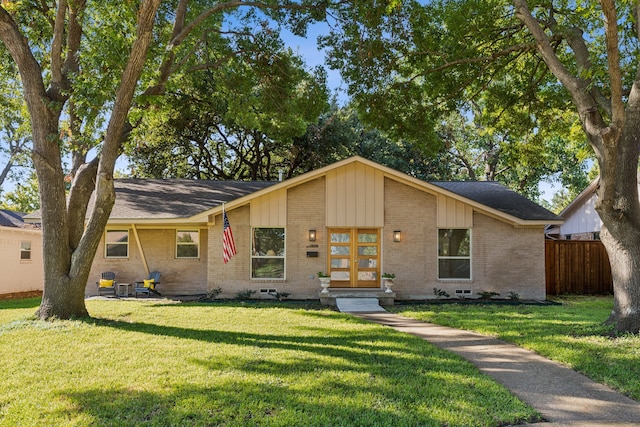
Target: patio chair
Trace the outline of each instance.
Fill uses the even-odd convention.
[[[148,298],[151,292],[159,296],[161,295],[156,288],[160,281],[161,272],[155,271],[150,273],[148,278],[141,281],[136,282],[134,291],[136,298],[140,292],[140,294],[146,294]]]
[[[116,295],[116,290],[117,282],[115,279],[117,275],[113,272],[103,272],[100,280],[96,282],[97,290],[99,296],[103,294],[111,294]]]

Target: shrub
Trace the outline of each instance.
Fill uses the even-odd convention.
[[[251,296],[257,292],[254,290],[245,289],[237,293],[237,294],[236,298],[240,300],[246,300],[251,299]]]

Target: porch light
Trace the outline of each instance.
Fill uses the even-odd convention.
[[[312,242],[316,241],[316,230],[314,229],[309,229],[308,232],[308,239],[311,243]]]
[[[393,241],[396,242],[400,242],[401,240],[401,231],[399,230],[395,230],[393,233]]]

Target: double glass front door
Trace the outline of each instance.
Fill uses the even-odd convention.
[[[350,287],[359,288],[380,288],[380,283],[379,279],[380,233],[378,229],[329,229],[329,271],[331,279],[331,287],[344,288]]]

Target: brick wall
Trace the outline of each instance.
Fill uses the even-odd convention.
[[[518,228],[479,213],[474,213],[472,235],[472,280],[439,280],[437,272],[437,220],[436,197],[387,178],[385,182],[385,227],[383,231],[383,247],[382,272],[391,272],[396,274],[394,289],[398,300],[406,300],[435,298],[433,288],[445,291],[453,298],[456,290],[471,290],[471,297],[476,297],[483,291],[495,291],[505,298],[512,292],[517,293],[521,299],[545,299],[544,242],[544,227]],[[392,230],[402,230],[402,241],[397,243],[392,240]]]
[[[473,269],[474,283],[479,291],[485,290],[499,292],[501,297],[508,297],[509,292],[515,292],[523,299],[545,299],[546,295],[545,276],[545,268],[544,227],[528,227],[518,228],[481,214],[475,213],[474,218],[473,241]]]
[[[161,272],[161,283],[158,287],[158,291],[165,295],[178,295],[201,294],[206,293],[208,248],[208,233],[206,229],[200,229],[200,257],[196,259],[176,259],[175,252],[176,229],[139,229],[138,234],[150,272],[156,270]],[[93,263],[86,289],[86,295],[97,295],[95,283],[104,271],[115,271],[117,282],[126,283],[133,283],[147,277],[139,249],[132,230],[129,230],[129,257],[125,259],[107,259],[104,255],[105,251],[104,238],[101,242]]]
[[[222,215],[216,216],[216,224],[210,231],[209,289],[221,288],[220,298],[234,298],[242,290],[254,290],[253,298],[274,299],[268,295],[260,295],[259,290],[265,288],[290,293],[292,298],[303,299],[318,298],[319,282],[316,275],[318,271],[326,271],[325,184],[323,177],[287,190],[287,209],[288,223],[286,229],[286,259],[285,264],[286,276],[285,280],[255,280],[250,278],[250,261],[251,239],[250,208],[247,206],[227,211],[238,253],[225,265],[222,261]],[[308,241],[308,229],[317,229],[317,238],[315,244]],[[307,258],[306,251],[317,251],[319,256],[315,258]]]
[[[394,289],[398,299],[420,299],[433,293],[428,284],[434,282],[437,263],[436,254],[437,240],[436,226],[437,204],[437,198],[433,195],[390,179],[385,179],[385,226],[382,232],[382,250],[381,273],[387,272],[396,274]],[[400,230],[402,234],[400,242],[393,242],[393,230]]]

